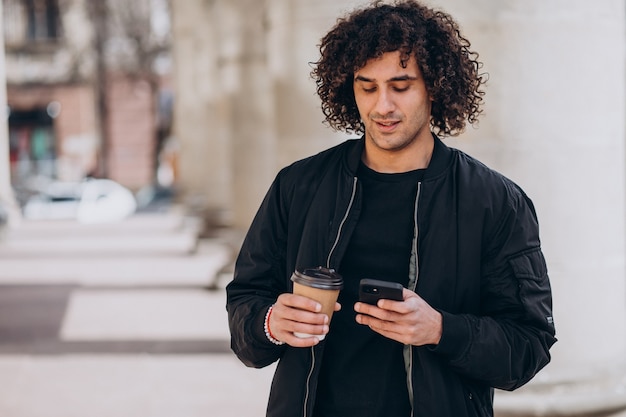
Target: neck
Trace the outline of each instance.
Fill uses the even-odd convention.
[[[398,173],[407,172],[419,169],[424,169],[428,167],[434,150],[434,139],[429,135],[429,140],[417,141],[406,147],[401,149],[381,149],[369,141],[366,136],[362,160],[365,165],[376,172],[385,173]]]

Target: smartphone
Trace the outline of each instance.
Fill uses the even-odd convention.
[[[379,299],[387,299],[399,301],[403,300],[402,291],[403,293],[403,287],[400,283],[379,280],[371,279],[361,279],[359,287],[359,301],[370,304],[376,305]]]

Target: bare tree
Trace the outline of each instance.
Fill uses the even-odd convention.
[[[99,1],[86,1],[88,13],[94,30],[93,41],[93,47],[95,58],[94,91],[95,95],[97,115],[96,121],[100,139],[100,146],[97,169],[96,175],[100,177],[108,177],[108,165],[109,145],[110,141],[108,125],[109,113],[107,96],[108,92],[107,73],[107,69],[105,51],[105,44],[109,36],[108,24],[109,16],[109,9],[107,0]]]
[[[147,82],[150,87],[153,106],[155,113],[159,86],[159,76],[155,69],[155,61],[169,49],[168,26],[160,34],[153,23],[156,7],[160,7],[162,13],[168,14],[169,9],[167,0],[136,0],[132,1],[122,0],[86,0],[88,11],[94,29],[93,46],[95,54],[96,70],[94,75],[97,110],[100,116],[99,130],[102,144],[99,164],[98,175],[106,177],[108,173],[107,167],[110,148],[110,140],[108,128],[109,111],[108,106],[108,76],[114,71],[132,79]],[[161,138],[157,136],[155,139],[157,151],[160,147]]]

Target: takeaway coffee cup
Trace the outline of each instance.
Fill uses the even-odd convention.
[[[321,267],[316,267],[293,272],[291,279],[293,282],[293,293],[307,297],[317,301],[323,306],[321,312],[325,314],[331,319],[334,311],[334,307],[340,291],[343,287],[343,277],[332,269]],[[294,333],[296,337],[304,338],[313,336],[313,335],[302,333]],[[323,341],[324,336],[314,335]]]

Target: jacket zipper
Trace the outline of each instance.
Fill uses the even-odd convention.
[[[348,206],[339,226],[336,238],[329,252],[327,259],[327,263],[326,267],[330,269],[330,264],[331,258],[340,240],[345,222],[346,222],[353,205],[356,194],[358,178],[354,176],[351,197]],[[307,378],[306,385],[306,389],[303,412],[304,417],[308,417],[308,405],[310,393],[310,384],[315,365],[316,360],[314,346],[311,346],[311,359],[312,357],[311,366]]]
[[[311,349],[311,359],[312,357],[311,365],[307,378],[306,385],[305,402],[304,400],[303,416],[306,417],[308,416],[308,406],[310,390],[310,383],[313,372],[315,365],[315,360],[316,362],[315,355],[314,346],[312,346]]]
[[[419,273],[418,248],[419,229],[418,222],[418,205],[420,197],[422,183],[418,181],[415,201],[414,214],[414,239],[412,251],[413,251],[415,257],[414,261],[415,271],[415,279],[413,280],[413,284],[410,289],[414,292],[416,291],[417,284]],[[414,402],[413,379],[413,348],[408,345],[408,357],[409,359],[407,375],[407,382],[411,407],[411,417],[414,417]]]
[[[339,226],[336,238],[330,251],[327,259],[327,263],[326,267],[330,269],[330,264],[331,258],[339,242],[342,232],[343,226],[344,226],[353,205],[356,193],[358,178],[354,176],[353,183],[352,192],[350,200],[344,216]]]

